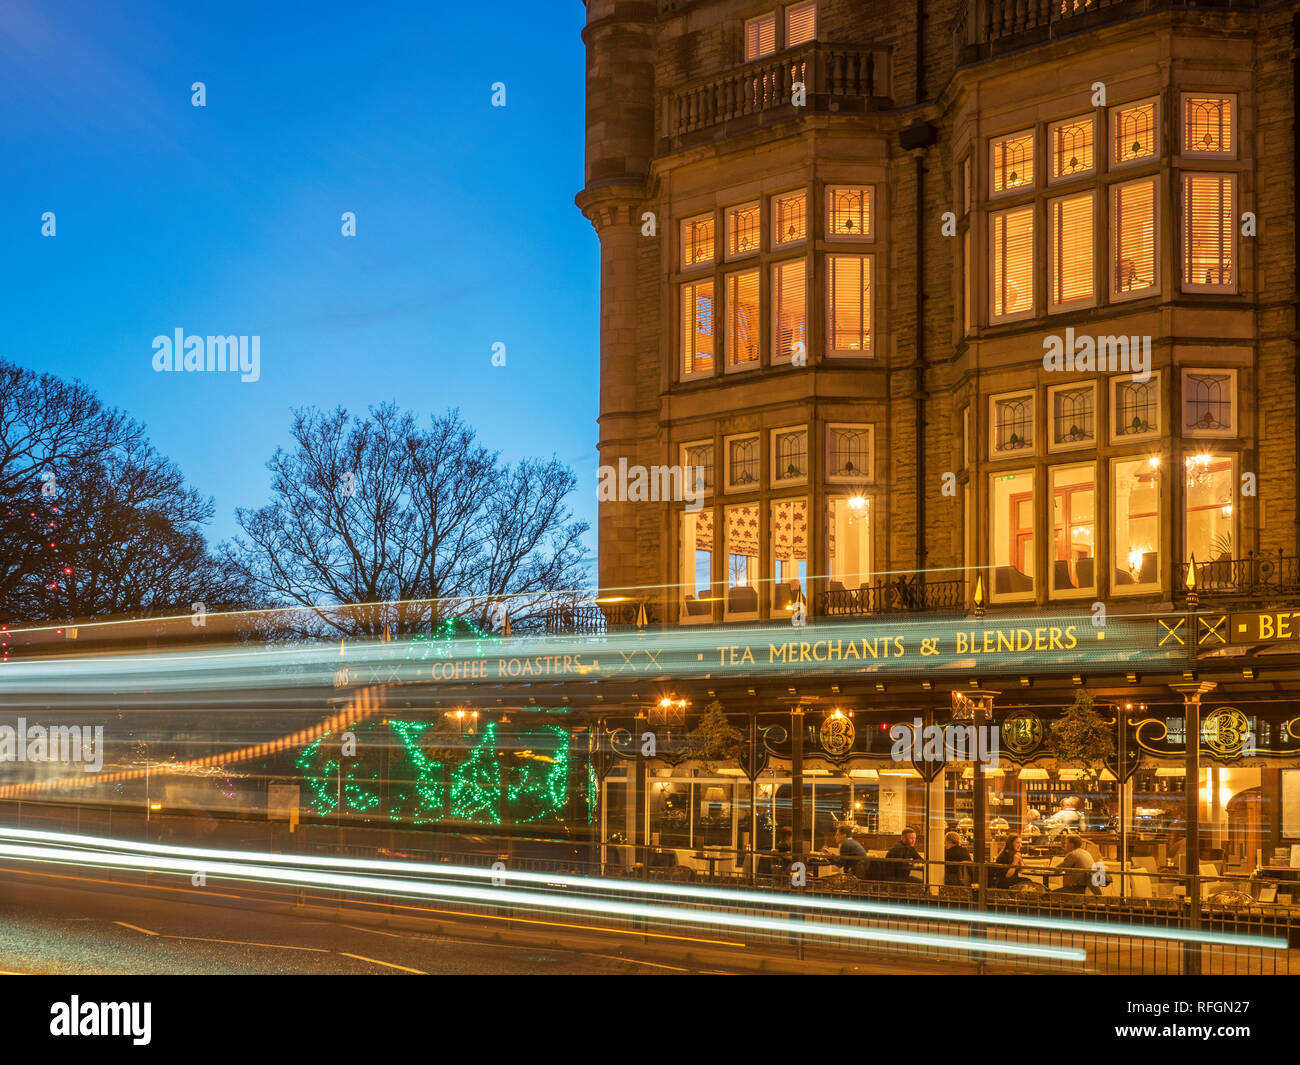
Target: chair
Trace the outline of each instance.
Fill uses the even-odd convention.
[[[689,616],[707,616],[710,612],[711,604],[697,600],[693,594],[687,594],[684,599],[685,612]]]
[[[1077,587],[1082,588],[1089,588],[1094,586],[1094,558],[1081,558],[1076,560],[1075,569],[1078,580]]]
[[[1054,588],[1060,590],[1078,587],[1072,579],[1068,560],[1055,560],[1053,567]]]
[[[999,566],[994,572],[994,592],[1000,594],[1011,594],[1033,591],[1033,580],[1012,566]]]
[[[1127,879],[1127,892],[1129,897],[1137,899],[1149,899],[1154,897],[1152,886],[1151,877],[1144,875],[1130,875]],[[1139,868],[1131,864],[1129,868]]]
[[[757,613],[758,609],[757,591],[754,587],[747,585],[731,587],[728,592],[727,609],[729,613]]]

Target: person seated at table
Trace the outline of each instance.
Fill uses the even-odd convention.
[[[1003,867],[996,870],[993,886],[1000,889],[1008,890],[1031,881],[1020,876],[1020,868],[1023,864],[1022,849],[1022,838],[1018,835],[1009,835],[1006,840],[1004,848],[995,861],[996,866]]]
[[[944,840],[945,846],[944,857],[945,865],[944,884],[948,886],[966,886],[970,883],[969,869],[963,867],[964,864],[969,864],[972,860],[970,853],[961,843],[961,837],[955,832],[948,832]]]
[[[919,882],[919,877],[913,875],[911,861],[920,861],[921,856],[915,847],[917,832],[909,827],[904,830],[898,843],[894,844],[886,854],[885,875],[888,880],[904,882],[911,880]]]
[[[1057,869],[1066,870],[1062,886],[1054,890],[1058,892],[1084,894],[1090,887],[1095,894],[1100,894],[1100,890],[1093,885],[1091,871],[1095,861],[1091,853],[1085,849],[1083,839],[1076,834],[1072,834],[1065,839],[1065,857]]]
[[[774,847],[777,864],[786,872],[790,871],[793,849],[792,843],[793,831],[791,826],[781,826],[778,831],[778,837]]]
[[[852,837],[850,829],[845,824],[838,824],[835,830],[835,841],[838,847],[839,859],[831,858],[831,862],[839,867],[844,871],[861,879],[864,873],[863,867],[866,851],[862,844]],[[824,846],[823,851],[829,855],[829,848]]]

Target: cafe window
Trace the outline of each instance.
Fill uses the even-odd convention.
[[[1118,300],[1154,294],[1160,290],[1157,269],[1158,240],[1157,179],[1153,177],[1111,186],[1112,211],[1111,220],[1111,297]]]
[[[816,33],[816,0],[806,0],[806,2],[792,4],[785,9],[786,47],[793,47],[814,40]]]
[[[682,591],[681,619],[688,621],[706,621],[712,619],[712,574],[714,543],[714,516],[712,510],[706,509],[695,513],[686,512],[681,515],[681,534],[680,549],[681,571],[679,581]]]
[[[794,484],[806,482],[808,472],[808,433],[806,427],[773,430],[772,436],[773,468],[773,484]]]
[[[1032,130],[1004,137],[990,141],[990,152],[991,194],[997,196],[1034,188],[1034,134]]]
[[[872,277],[874,256],[830,255],[827,259],[828,338],[830,353],[870,355],[872,351]]]
[[[874,443],[874,428],[868,425],[833,425],[827,425],[827,480],[834,482],[857,482],[870,483],[873,479]]]
[[[873,224],[874,219],[873,202],[875,189],[871,186],[827,186],[828,217],[828,239],[870,241],[874,239]]]
[[[712,441],[703,441],[683,445],[683,465],[692,477],[695,476],[694,471],[698,469],[702,470],[703,486],[705,491],[711,493],[715,487],[714,468],[714,445]]]
[[[808,502],[806,498],[773,500],[770,505],[769,535],[771,540],[772,576],[772,594],[771,611],[774,616],[780,616],[793,610],[801,600],[806,601],[808,556]]]
[[[1236,292],[1235,256],[1235,176],[1222,174],[1184,173],[1182,177],[1182,288],[1186,291]]]
[[[759,298],[759,270],[730,274],[726,277],[726,319],[727,325],[726,348],[728,369],[752,367],[758,365],[761,321]]]
[[[756,616],[758,611],[758,591],[760,552],[759,530],[760,510],[757,504],[725,507],[726,528],[727,587],[726,612],[728,616],[745,615]]]
[[[1051,200],[1048,204],[1049,230],[1049,290],[1050,310],[1059,311],[1095,304],[1094,273],[1094,193],[1090,193]]]
[[[684,284],[681,288],[682,299],[681,312],[681,339],[683,355],[683,376],[701,375],[712,372],[714,352],[714,281],[708,280]]]
[[[1093,116],[1089,115],[1049,125],[1048,138],[1050,153],[1050,181],[1059,181],[1085,176],[1095,171],[1094,151],[1095,121]]]
[[[1233,559],[1236,522],[1236,492],[1237,482],[1234,457],[1215,455],[1206,450],[1187,454],[1184,460],[1185,487],[1184,562],[1212,563]],[[1209,581],[1226,583],[1231,580],[1231,573],[1220,573],[1213,569],[1197,574]]]
[[[760,442],[758,435],[739,436],[726,439],[726,481],[727,491],[746,491],[758,489],[761,471],[759,458]]]
[[[747,20],[745,25],[746,47],[746,62],[772,54],[776,51],[776,35],[777,25],[775,12],[772,12]]]
[[[1236,435],[1236,372],[1232,370],[1185,369],[1182,374],[1183,412],[1183,431],[1186,436],[1224,437]]]
[[[1112,591],[1118,594],[1157,591],[1160,586],[1159,555],[1161,533],[1160,496],[1160,466],[1156,458],[1144,458],[1116,461],[1112,468]]]
[[[852,592],[869,583],[872,575],[870,526],[871,500],[864,494],[856,493],[848,496],[828,498],[826,531],[827,543],[828,578],[827,588],[832,594],[829,604],[832,613],[838,605],[843,610],[850,605],[846,602],[836,602],[837,597],[844,600],[843,593]]]
[[[993,214],[990,219],[990,251],[992,259],[992,301],[991,314],[996,320],[1032,316],[1034,304],[1034,210],[1033,205]]]
[[[726,212],[726,222],[727,258],[733,258],[757,252],[760,247],[760,227],[761,209],[758,201],[729,208]]]
[[[1093,594],[1095,590],[1095,538],[1096,530],[1095,497],[1095,465],[1057,466],[1050,469],[1052,492],[1053,535],[1050,578],[1052,595]]]
[[[1032,391],[1010,395],[990,397],[991,457],[998,458],[1020,453],[1032,453],[1034,444],[1034,413],[1035,395]]]
[[[1051,387],[1048,391],[1051,428],[1049,450],[1059,451],[1082,447],[1094,446],[1096,442],[1095,415],[1095,384],[1090,383],[1083,385],[1064,385]]]
[[[807,337],[806,260],[799,259],[776,264],[772,268],[773,333],[773,362],[790,362],[797,349],[807,358]]]
[[[1110,112],[1112,165],[1119,166],[1156,159],[1158,152],[1156,129],[1157,101],[1151,99],[1112,107]]]
[[[1190,94],[1184,94],[1182,98],[1183,122],[1182,153],[1189,156],[1205,156],[1221,158],[1230,158],[1236,155],[1233,114],[1235,98],[1231,96]]]
[[[990,598],[994,601],[1029,600],[1034,594],[1035,533],[1034,474],[1029,471],[991,475],[989,484],[992,522],[990,548],[992,575]]]
[[[773,196],[772,202],[773,222],[773,246],[778,247],[797,243],[804,240],[807,234],[807,193],[803,190]]]
[[[1161,431],[1159,375],[1154,373],[1145,381],[1125,376],[1111,378],[1112,442],[1121,442],[1159,436]]]
[[[681,224],[682,256],[682,268],[687,269],[705,263],[712,263],[714,259],[714,215],[710,213],[683,220]]]

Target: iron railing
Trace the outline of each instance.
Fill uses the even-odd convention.
[[[1196,591],[1201,599],[1262,599],[1300,595],[1300,558],[1285,555],[1280,551],[1276,554],[1251,552],[1244,558],[1198,561],[1194,563]],[[1174,592],[1177,599],[1182,600],[1188,596],[1187,577],[1192,564],[1180,563],[1175,568]]]
[[[886,613],[963,611],[965,602],[965,585],[961,579],[935,581],[926,579],[922,573],[885,579],[856,588],[833,588],[820,592],[816,599],[816,614],[823,616],[863,616]]]

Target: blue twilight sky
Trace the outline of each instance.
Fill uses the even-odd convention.
[[[291,406],[364,408],[391,398],[423,415],[457,405],[484,443],[510,458],[556,455],[578,474],[575,514],[594,525],[599,276],[597,240],[572,200],[583,180],[584,6],[576,0],[494,0],[490,3],[197,2],[2,0],[0,24],[0,358],[81,380],[147,425],[151,438],[216,505],[213,540],[235,533],[234,509],[267,501],[266,460],[287,437]],[[179,328],[189,333],[261,336],[261,379],[243,384],[236,375],[154,373],[152,339]],[[356,238],[339,233],[344,211],[356,213]],[[206,107],[191,106],[191,84],[206,83]],[[57,236],[41,237],[41,215],[56,214]],[[506,107],[491,107],[494,82],[506,85]],[[490,365],[495,342],[506,344],[506,367]]]

